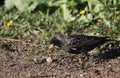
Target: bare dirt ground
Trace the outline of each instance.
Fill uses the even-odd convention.
[[[61,50],[57,50],[49,51],[49,50],[44,52],[40,51],[40,49],[33,45],[27,44],[17,41],[15,42],[3,42],[5,43],[1,44],[0,55],[0,78],[120,78],[120,47],[116,48],[118,49],[113,49],[108,52],[104,53],[101,53],[93,55],[90,56],[88,61],[82,64],[83,60],[86,57],[80,57],[79,53],[78,55],[70,54]],[[49,57],[53,58],[52,59],[52,62],[48,63],[45,59]]]

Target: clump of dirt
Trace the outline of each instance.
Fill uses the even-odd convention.
[[[25,41],[14,40],[10,41],[12,40],[7,41],[5,40],[6,41],[1,41],[0,48],[1,46],[0,53],[0,78],[55,78],[53,77],[60,78],[119,78],[120,76],[120,49],[119,44],[116,49],[115,47],[117,46],[110,46],[111,44],[105,46],[110,49],[108,49],[108,50],[104,48],[103,47],[104,51],[98,54],[94,55],[90,55],[89,60],[85,62],[82,65],[83,59],[84,61],[85,56],[81,57],[80,54],[76,55],[74,54],[70,54],[61,50],[56,50],[50,51],[46,49],[47,50],[41,50],[41,48],[36,45],[29,43],[23,42]],[[46,59],[47,59],[49,58],[51,59],[47,60],[51,62],[47,62]],[[115,45],[117,44],[115,43],[114,43]],[[46,45],[48,45],[47,43]]]

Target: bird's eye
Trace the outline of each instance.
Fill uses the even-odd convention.
[[[54,43],[56,44],[60,44],[60,41],[59,40],[55,40]]]

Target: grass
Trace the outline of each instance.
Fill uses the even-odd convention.
[[[70,16],[69,15],[67,19],[63,16],[69,13],[66,12],[62,13],[59,9],[53,13],[52,14],[44,13],[40,11],[34,12],[35,13],[30,13],[24,12],[26,13],[21,13],[15,9],[7,11],[4,10],[4,8],[1,8],[1,12],[3,12],[0,14],[2,19],[1,24],[2,28],[1,26],[1,36],[10,37],[14,38],[23,37],[27,33],[29,34],[31,32],[42,33],[42,35],[46,37],[50,35],[51,36],[52,34],[52,36],[56,33],[60,33],[77,32],[75,33],[82,31],[89,31],[90,33],[103,35],[115,38],[119,33],[119,15],[120,11],[115,9],[115,8],[113,9],[106,5],[102,12],[94,12],[94,7],[91,11],[91,13],[90,14],[88,9],[88,12],[86,9],[86,14],[84,15],[80,15],[78,12],[77,16],[73,17],[75,18],[75,20],[71,21],[70,22],[68,18],[70,18],[71,19],[73,18]],[[13,21],[13,25],[9,26],[11,27],[6,27],[6,24],[11,20]],[[112,11],[114,13],[109,13]]]
[[[27,3],[22,6],[18,4],[19,5],[15,7],[18,9],[12,8],[8,10],[5,8],[4,7],[0,9],[1,11],[1,13],[0,14],[2,19],[1,24],[4,23],[4,24],[0,26],[6,26],[12,19],[13,23],[10,27],[5,27],[1,28],[1,36],[9,36],[15,38],[19,36],[19,37],[23,37],[26,33],[33,32],[42,33],[43,36],[47,37],[52,35],[52,36],[56,33],[70,33],[74,32],[87,31],[94,34],[97,34],[111,37],[112,38],[116,38],[119,33],[119,26],[120,14],[119,5],[120,5],[119,1],[115,0],[107,1],[108,0],[102,1],[98,0],[90,1],[78,1],[74,0],[66,1],[56,1],[52,0],[50,1],[44,1],[39,4],[37,5],[39,6],[33,6],[36,7],[36,8],[32,10],[28,9],[24,10],[24,12],[21,12],[20,8],[21,9],[25,7],[24,5],[31,5]],[[8,3],[6,2],[10,0],[6,0],[5,5],[7,8],[11,8],[6,6],[10,6],[10,5],[9,1]],[[30,6],[27,7],[30,8]],[[32,6],[32,3],[31,4]],[[11,5],[12,7],[12,4]],[[22,7],[19,7],[20,6]]]

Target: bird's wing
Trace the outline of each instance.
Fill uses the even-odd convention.
[[[102,37],[88,36],[80,35],[76,35],[74,36],[70,36],[69,41],[69,43],[65,44],[69,47],[72,48],[81,47],[90,46],[102,41],[103,40],[107,39],[105,38],[107,37]]]

